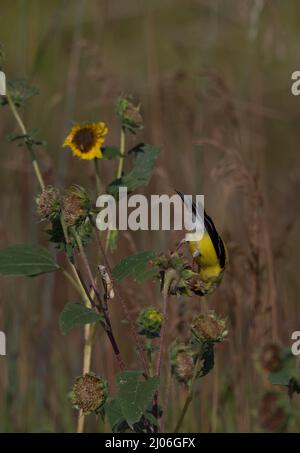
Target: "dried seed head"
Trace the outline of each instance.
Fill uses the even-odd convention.
[[[77,224],[85,219],[88,215],[89,211],[90,203],[89,199],[85,190],[79,186],[73,185],[65,194],[62,201],[62,208],[65,222],[67,226],[72,226]]]
[[[189,345],[173,343],[170,348],[171,366],[172,372],[178,381],[182,383],[188,383],[192,379],[194,372],[194,354],[192,349]]]
[[[83,375],[77,378],[71,392],[71,399],[75,408],[82,410],[84,414],[88,414],[92,412],[98,412],[106,401],[108,393],[107,392],[107,384],[106,380],[101,377],[98,377],[91,373]]]
[[[268,431],[274,432],[283,431],[287,423],[288,419],[288,415],[284,409],[280,404],[279,395],[273,392],[267,392],[262,398],[260,402],[258,414],[260,424],[262,428]]]
[[[262,349],[259,358],[260,363],[262,368],[266,371],[271,372],[278,371],[282,366],[282,353],[281,349],[278,344],[274,343],[267,343]]]
[[[226,336],[227,336],[228,332],[226,328],[226,324],[225,320],[219,317],[215,312],[211,311],[204,314],[199,315],[193,319],[191,326],[192,333],[197,341],[214,343],[223,341]]]
[[[163,315],[160,310],[152,307],[148,307],[141,311],[137,320],[137,323],[139,334],[151,338],[159,337],[162,323],[163,321]]]
[[[187,352],[183,351],[179,353],[178,354],[176,360],[175,373],[179,381],[188,382],[193,377],[194,367],[193,357]]]
[[[43,189],[37,200],[37,212],[41,219],[42,220],[50,220],[58,214],[60,209],[60,203],[59,190],[51,186],[48,186]]]

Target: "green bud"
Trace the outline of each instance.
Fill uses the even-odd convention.
[[[152,307],[148,307],[141,311],[138,317],[137,321],[138,331],[140,335],[144,335],[148,338],[152,338],[159,337],[162,323],[163,321],[163,315],[160,310]]]
[[[135,106],[128,97],[119,97],[117,101],[116,107],[116,111],[121,120],[121,124],[124,129],[126,129],[135,134],[137,130],[143,129],[143,121],[142,117],[140,113],[140,106]]]

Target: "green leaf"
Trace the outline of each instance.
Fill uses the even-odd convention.
[[[148,262],[153,259],[157,256],[157,252],[151,251],[144,251],[134,255],[128,256],[122,259],[114,268],[112,272],[113,277],[116,281],[120,282],[124,279],[131,274],[133,274],[134,279],[141,282],[158,272],[155,267],[155,273],[153,269],[149,270],[147,267]]]
[[[136,154],[132,170],[126,175],[118,179],[113,181],[107,188],[107,193],[111,194],[116,198],[118,198],[118,191],[120,186],[127,187],[128,193],[132,192],[138,187],[148,185],[150,180],[156,159],[160,153],[159,149],[150,145],[145,144],[141,144],[137,147],[133,149]]]
[[[118,147],[114,146],[108,147],[110,146],[105,146],[101,148],[101,149],[103,156],[103,158],[110,160],[116,159],[117,158],[121,156],[120,152]]]
[[[144,417],[151,423],[155,426],[159,426],[158,421],[153,415],[151,412],[145,412]]]
[[[142,373],[139,371],[127,371],[117,374],[117,390],[118,388],[117,398],[121,408],[124,417],[130,427],[139,421],[146,411],[149,405],[152,401],[159,384],[159,378],[153,377],[146,380],[141,380]]]
[[[65,335],[75,326],[87,324],[95,322],[103,319],[103,316],[88,308],[81,304],[66,304],[59,318],[59,323],[60,329],[62,334]]]
[[[57,270],[59,267],[55,262],[51,254],[44,248],[37,245],[19,244],[18,245],[10,246],[0,250],[0,274],[4,275],[33,276]]]
[[[15,79],[7,82],[7,88],[9,92],[13,102],[17,107],[21,107],[25,104],[27,100],[39,93],[38,89],[32,85],[30,85],[26,79]],[[2,103],[3,105],[7,103],[7,99],[6,101]]]
[[[271,384],[275,385],[279,385],[288,386],[291,378],[290,374],[285,370],[283,369],[276,372],[273,372],[269,373],[269,380]]]
[[[201,360],[203,361],[202,367],[200,371],[200,376],[203,377],[206,375],[213,369],[214,365],[214,347],[213,343],[208,343],[204,345],[202,352]]]
[[[115,426],[121,423],[124,419],[124,418],[120,404],[118,400],[114,399],[115,400],[110,400],[106,403],[104,407],[105,413],[107,415],[108,421],[110,425],[112,430],[114,430]]]
[[[291,353],[290,349],[287,349],[284,354],[282,358],[282,362],[281,367],[278,371],[276,371],[269,373],[269,382],[274,385],[289,386],[290,380],[297,376],[297,372],[295,356]]]

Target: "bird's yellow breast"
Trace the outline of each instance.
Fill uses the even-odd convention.
[[[201,278],[204,282],[213,281],[219,280],[222,276],[224,270],[221,266],[215,250],[214,246],[208,233],[206,231],[200,241],[189,241],[189,247],[191,252],[194,257],[195,261],[199,267],[199,274]],[[226,254],[227,256],[227,251],[225,247]],[[197,252],[199,254],[197,257]]]

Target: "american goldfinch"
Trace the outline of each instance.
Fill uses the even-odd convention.
[[[201,282],[201,291],[204,295],[212,293],[219,285],[223,277],[226,266],[228,262],[228,254],[226,246],[216,229],[212,220],[206,213],[204,209],[204,232],[202,236],[199,240],[189,241],[188,245],[194,261],[198,266],[198,271]],[[191,210],[193,215],[199,218],[199,214],[197,212],[196,204],[186,201],[184,196],[181,192],[177,191],[178,194],[189,210]],[[199,220],[203,223],[202,219]]]

